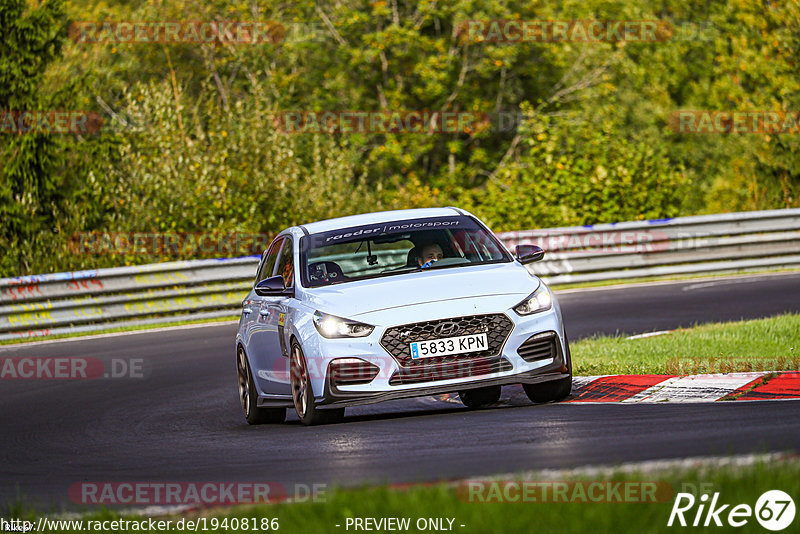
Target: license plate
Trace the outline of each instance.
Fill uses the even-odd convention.
[[[486,333],[468,335],[409,343],[409,348],[413,359],[450,355],[481,351],[488,348],[487,336]]]

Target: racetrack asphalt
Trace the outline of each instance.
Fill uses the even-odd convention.
[[[233,342],[237,325],[229,324],[41,344],[0,347],[0,358],[78,356],[106,360],[142,358],[145,378],[78,380],[0,380],[0,503],[20,497],[40,507],[81,507],[68,498],[68,487],[81,481],[274,481],[283,483],[291,493],[296,484],[335,483],[349,485],[377,482],[397,483],[458,478],[531,470],[689,457],[800,449],[800,401],[716,403],[687,405],[519,405],[472,411],[427,397],[348,409],[345,424],[304,428],[292,413],[284,425],[248,426],[243,420],[236,394]],[[706,322],[753,318],[800,311],[800,273],[791,273],[574,290],[558,293],[571,340],[597,333],[634,334]]]

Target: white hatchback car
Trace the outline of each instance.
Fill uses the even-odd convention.
[[[246,420],[252,424],[284,421],[287,408],[293,406],[304,425],[342,420],[345,407],[392,399],[456,392],[467,407],[476,408],[498,402],[502,385],[521,383],[532,402],[563,400],[570,392],[572,383],[571,360],[559,306],[548,287],[523,265],[541,259],[545,251],[536,246],[518,246],[515,259],[480,220],[457,207],[383,212],[345,217],[289,228],[280,233],[261,257],[253,288],[244,301],[236,341],[239,393]]]

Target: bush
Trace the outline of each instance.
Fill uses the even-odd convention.
[[[573,115],[554,117],[535,114],[524,123],[520,131],[524,148],[519,159],[499,171],[482,190],[469,191],[463,195],[463,203],[482,217],[497,231],[503,231],[678,216],[683,196],[688,182],[678,166],[670,161],[659,144],[648,141],[627,139],[613,123],[596,124]]]

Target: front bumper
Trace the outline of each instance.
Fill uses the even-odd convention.
[[[435,381],[392,391],[361,391],[343,390],[332,383],[329,377],[325,380],[325,388],[323,397],[317,401],[321,405],[325,405],[333,407],[352,406],[376,403],[383,401],[443,394],[488,386],[518,384],[529,384],[538,383],[561,379],[570,375],[562,350],[550,364],[533,370],[513,374],[503,373],[501,377],[492,374],[456,382],[444,381]]]
[[[524,383],[536,383],[560,379],[570,375],[571,364],[565,350],[565,338],[559,308],[555,303],[550,310],[530,316],[521,317],[508,310],[502,312],[515,323],[499,354],[487,360],[489,368],[482,368],[479,373],[465,373],[453,375],[431,373],[431,380],[417,380],[412,383],[398,383],[396,377],[404,368],[382,347],[380,340],[386,328],[376,328],[376,332],[362,340],[322,340],[316,335],[317,346],[313,353],[317,355],[318,369],[327,369],[330,362],[338,358],[358,358],[371,363],[381,370],[370,383],[353,385],[335,384],[328,373],[321,373],[318,380],[312,380],[316,403],[321,406],[337,407],[363,405],[389,400],[441,394],[488,386]],[[526,361],[516,350],[533,336],[545,332],[552,332],[555,348],[553,356],[535,361]]]

